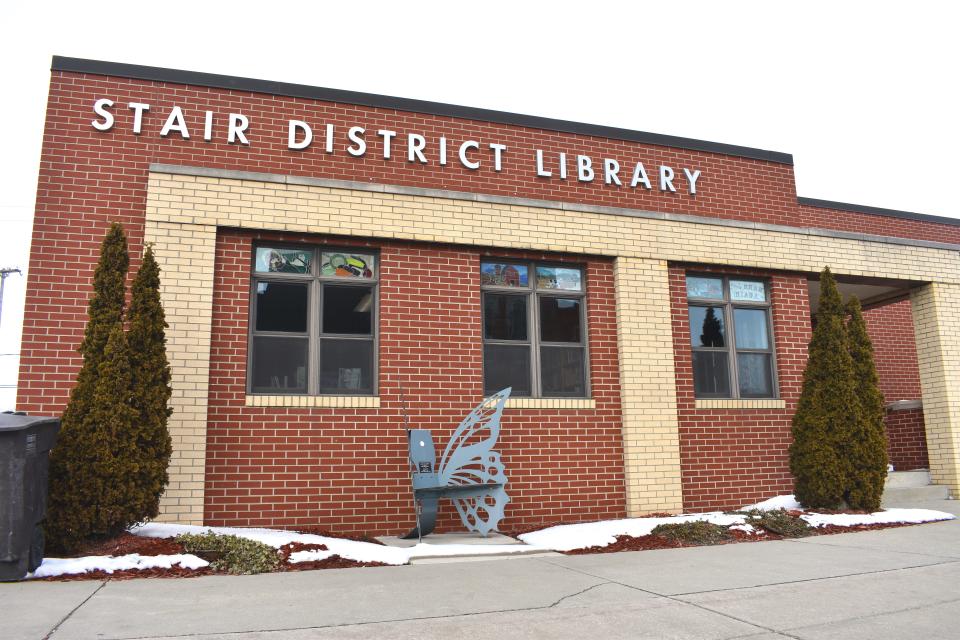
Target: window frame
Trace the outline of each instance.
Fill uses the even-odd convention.
[[[251,253],[247,338],[246,379],[245,390],[248,395],[272,396],[283,395],[310,397],[376,397],[379,393],[379,364],[380,276],[381,262],[380,251],[371,247],[318,245],[283,242],[258,241],[253,243]],[[255,391],[253,386],[254,360],[254,341],[255,337],[294,337],[307,339],[307,378],[306,391],[301,393],[284,390],[270,391]],[[352,392],[343,389],[333,393],[321,393],[320,378],[320,348],[323,339],[364,341],[372,344],[371,391]],[[308,291],[307,310],[307,329],[305,333],[266,331],[257,331],[257,286],[259,282],[306,283]],[[322,333],[323,307],[326,297],[323,292],[325,284],[334,284],[370,289],[372,294],[371,323],[371,335]],[[310,273],[302,274],[257,271],[256,258],[258,248],[287,249],[312,253]],[[374,278],[348,278],[334,275],[327,276],[320,273],[320,262],[324,252],[363,254],[374,256]]]
[[[516,396],[524,398],[592,399],[587,302],[587,270],[585,264],[548,261],[508,259],[491,256],[481,256],[478,274],[484,262],[494,262],[507,265],[524,266],[528,269],[528,283],[526,287],[520,286],[484,285],[481,279],[481,351],[488,345],[525,346],[530,351],[530,372],[531,392],[529,396]],[[584,395],[544,395],[542,387],[541,347],[574,347],[583,349]],[[487,294],[508,295],[527,298],[527,341],[486,338],[485,327],[485,302]],[[580,301],[580,319],[581,333],[579,342],[542,341],[540,335],[540,297],[575,298]],[[550,289],[538,289],[536,271],[537,267],[576,269],[580,271],[580,290]],[[482,357],[481,381],[486,381],[486,358]]]
[[[727,365],[730,393],[726,395],[712,394],[697,393],[694,374],[692,378],[695,399],[724,399],[761,400],[780,399],[776,345],[774,333],[771,279],[758,276],[721,274],[706,272],[691,271],[684,274],[684,288],[685,308],[687,316],[687,331],[684,337],[691,350],[691,366],[694,352],[716,352],[728,354]],[[689,307],[722,307],[725,332],[727,345],[723,348],[693,346],[692,331],[689,325]],[[770,355],[771,396],[741,395],[739,377],[739,364],[737,356],[740,352]],[[768,349],[740,348],[737,343],[734,311],[737,309],[751,309],[764,311],[768,342]],[[741,280],[763,283],[765,302],[731,300],[729,280]],[[698,278],[721,279],[723,299],[692,297],[688,296],[687,278]]]

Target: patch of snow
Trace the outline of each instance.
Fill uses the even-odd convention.
[[[324,544],[328,551],[295,551],[290,557],[291,562],[304,562],[324,559],[335,554],[347,559],[362,562],[378,562],[390,565],[407,565],[412,558],[428,556],[433,557],[442,556],[508,554],[531,551],[530,546],[513,544],[499,545],[435,545],[423,543],[407,548],[391,547],[370,543],[316,535],[269,529],[200,526],[157,523],[151,523],[131,528],[130,532],[139,536],[157,538],[171,538],[183,533],[200,534],[210,531],[220,535],[232,535],[261,542],[276,548],[295,542],[310,544]]]
[[[793,494],[788,494],[774,497],[758,503],[741,507],[741,511],[754,510],[768,511],[780,509],[793,510],[803,510],[802,506],[795,498]]]
[[[799,516],[811,526],[820,527],[827,525],[848,526],[883,524],[910,523],[914,524],[955,519],[954,515],[941,511],[922,509],[888,509],[883,511],[867,514],[826,514],[810,513]]]
[[[740,525],[734,525],[729,528],[732,530],[738,530],[750,534],[756,533],[756,529],[752,525],[748,524],[744,524]]]
[[[45,558],[39,568],[34,572],[33,577],[39,578],[69,574],[79,574],[99,570],[111,574],[115,571],[160,568],[168,569],[176,565],[186,569],[198,569],[208,566],[208,562],[192,554],[182,554],[147,556],[143,556],[139,554],[130,554],[122,556],[89,556],[77,558]]]
[[[720,512],[663,517],[634,518],[569,525],[560,525],[537,531],[520,535],[519,539],[527,544],[546,549],[565,551],[595,546],[607,546],[616,542],[616,536],[625,535],[636,537],[649,535],[656,526],[663,524],[704,521],[723,526],[745,524],[745,516],[737,514],[727,514]]]

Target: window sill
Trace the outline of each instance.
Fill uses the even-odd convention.
[[[512,397],[507,400],[505,407],[509,408],[532,409],[596,409],[596,400],[588,398],[536,398]]]
[[[715,399],[695,399],[695,409],[782,409],[786,408],[786,402],[782,399],[760,398],[738,399],[723,399],[719,398]]]
[[[247,395],[245,399],[245,407],[303,407],[310,408],[314,407],[323,408],[380,408],[380,396],[343,395],[339,396],[282,395]]]

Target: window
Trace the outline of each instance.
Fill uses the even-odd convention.
[[[521,397],[588,397],[586,342],[585,291],[582,268],[572,266],[487,260],[481,262],[482,303],[483,307],[484,393],[490,394],[509,386],[513,388],[513,395]]]
[[[762,280],[714,276],[686,275],[686,285],[695,395],[699,398],[776,398],[776,386],[768,284]]]
[[[248,391],[255,394],[374,394],[376,389],[376,341],[377,255],[326,248],[270,246],[255,246],[251,298]]]

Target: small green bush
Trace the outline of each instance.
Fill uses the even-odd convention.
[[[704,545],[718,544],[732,538],[727,527],[704,521],[689,521],[691,522],[672,523],[657,525],[650,534],[661,536],[665,538],[687,544]]]
[[[176,542],[183,545],[187,552],[196,554],[209,560],[213,569],[226,571],[232,574],[254,574],[274,571],[279,567],[280,557],[276,549],[263,543],[231,535],[219,535],[209,531],[203,534],[182,534],[174,538]]]
[[[811,534],[811,527],[801,518],[791,515],[786,510],[778,509],[777,510],[763,511],[758,510],[746,512],[748,518],[747,523],[755,527],[759,527],[769,532],[790,538],[803,537]]]

